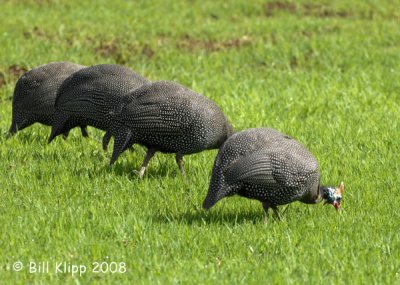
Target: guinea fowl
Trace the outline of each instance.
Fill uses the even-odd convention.
[[[184,155],[196,153],[205,150],[219,148],[228,137],[232,134],[233,130],[220,108],[211,100],[195,92],[176,83],[167,81],[159,81],[146,84],[135,90],[124,99],[126,103],[122,104],[113,120],[113,125],[106,136],[114,136],[114,149],[110,164],[113,164],[121,153],[132,144],[138,143],[148,148],[145,158],[138,176],[142,177],[149,161],[157,151],[176,154],[176,161],[181,172],[185,172],[181,161]]]
[[[52,62],[32,69],[20,77],[16,84],[14,91],[12,103],[12,123],[9,131],[10,135],[14,135],[18,131],[23,129],[37,122],[42,124],[51,126],[53,122],[55,110],[54,105],[55,103],[57,90],[66,78],[75,72],[85,67],[84,66],[68,62]],[[86,127],[81,126],[83,136],[87,136]],[[68,135],[68,132],[63,132],[65,137]]]
[[[344,188],[343,181],[338,188],[332,187],[320,186],[320,177],[317,160],[305,147],[293,139],[275,130],[266,128],[255,128],[236,133],[229,138],[220,149],[214,163],[208,194],[203,204],[203,208],[209,209],[222,198],[236,194],[245,197],[261,201],[267,214],[270,207],[278,215],[277,206],[299,201],[309,204],[314,204],[324,200],[339,210]]]
[[[85,68],[73,74],[65,80],[58,90],[55,105],[56,111],[51,134],[48,140],[49,143],[58,135],[75,127],[83,124],[95,127],[103,130],[107,130],[111,123],[111,118],[115,112],[115,108],[120,104],[123,98],[127,93],[150,81],[131,70],[120,65],[106,64],[102,64]],[[109,140],[105,139],[103,147],[106,148]]]

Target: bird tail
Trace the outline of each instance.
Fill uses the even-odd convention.
[[[62,112],[57,112],[54,116],[51,133],[48,140],[48,143],[51,143],[54,139],[54,138],[63,133],[64,133],[68,132],[71,128],[66,129],[66,124],[70,116]]]

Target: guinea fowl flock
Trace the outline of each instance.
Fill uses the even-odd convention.
[[[211,100],[177,83],[169,81],[150,81],[126,67],[110,64],[104,64],[88,67],[67,62],[54,62],[34,68],[26,73],[17,81],[12,102],[12,122],[9,132],[12,135],[36,122],[52,126],[49,143],[57,136],[61,134],[66,138],[71,128],[80,127],[83,136],[87,137],[87,125],[106,131],[103,140],[103,149],[107,149],[110,138],[114,137],[114,147],[110,163],[114,163],[122,152],[136,144],[145,146],[147,151],[138,176],[143,176],[148,163],[157,151],[174,154],[180,171],[184,173],[182,156],[210,149],[219,149],[213,168],[209,190],[203,205],[203,209],[209,209],[221,199],[228,196],[237,195],[261,201],[266,214],[270,208],[278,215],[277,206],[297,201],[312,204],[324,201],[339,210],[344,188],[343,182],[337,187],[321,186],[317,160],[303,145],[288,136],[270,128],[254,128],[235,133],[221,109]]]

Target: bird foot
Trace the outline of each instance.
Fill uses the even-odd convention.
[[[277,207],[275,206],[270,206],[268,203],[264,202],[263,201],[263,205],[262,203],[265,213],[265,218],[264,223],[267,223],[268,218],[269,214],[269,209],[272,208],[273,212],[273,219],[277,220],[281,220],[281,216],[279,212]]]
[[[181,170],[180,168],[181,175],[182,173],[182,176],[186,177],[186,173],[183,167]]]
[[[141,167],[140,171],[138,173],[139,178],[142,179],[143,179],[143,176],[146,169],[146,167]]]

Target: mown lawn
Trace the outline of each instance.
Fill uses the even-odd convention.
[[[99,1],[16,0],[0,2],[0,173],[0,284],[329,284],[400,284],[400,201],[399,196],[400,122],[400,11],[395,1],[267,1]],[[236,197],[224,199],[207,213],[200,208],[206,194],[216,150],[185,157],[186,178],[181,176],[172,156],[160,154],[151,162],[142,182],[136,175],[146,151],[135,146],[136,152],[125,152],[111,169],[108,164],[111,153],[102,151],[100,142],[103,132],[90,128],[91,139],[82,138],[78,129],[65,141],[60,138],[47,145],[50,128],[36,124],[7,140],[6,135],[11,122],[11,100],[16,79],[26,70],[45,63],[66,60],[86,65],[102,63],[118,63],[129,67],[152,80],[175,80],[214,100],[222,108],[237,130],[266,125],[288,134],[306,145],[319,160],[323,184],[336,184],[343,180],[347,186],[340,214],[331,207],[320,205],[291,204],[281,219],[264,223],[264,213],[259,202]],[[60,262],[88,267],[85,274],[56,273],[55,265]],[[92,273],[94,262],[111,263],[124,273]],[[49,262],[49,273],[29,273],[29,262]],[[18,273],[12,267],[19,260],[24,267]]]

